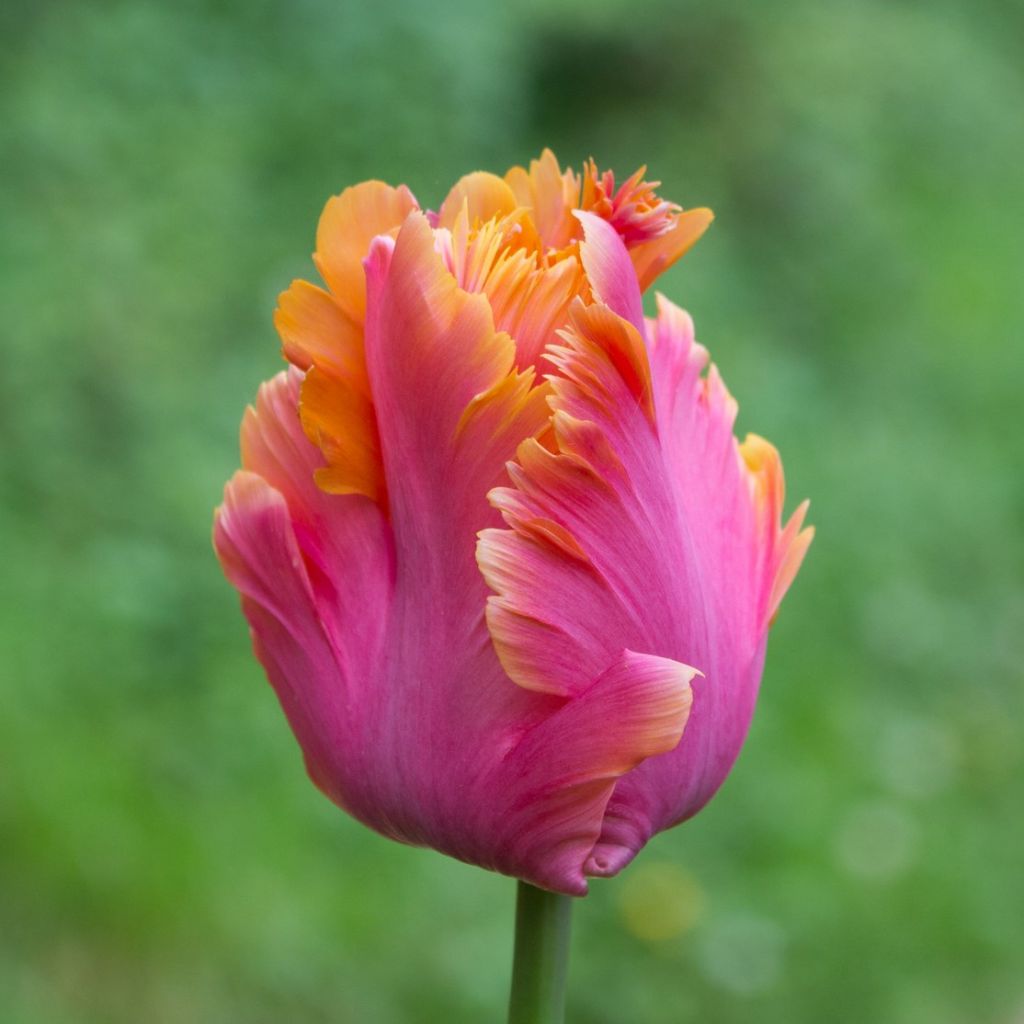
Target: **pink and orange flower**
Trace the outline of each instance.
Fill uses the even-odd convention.
[[[423,211],[408,188],[367,181],[329,200],[319,223],[314,261],[328,289],[297,281],[282,295],[275,319],[291,368],[264,385],[242,425],[242,462],[215,517],[214,542],[226,575],[240,592],[256,650],[301,746],[312,780],[339,806],[386,836],[446,853],[555,891],[582,896],[589,877],[618,873],[653,835],[695,814],[723,783],[744,741],[760,681],[769,625],[811,541],[803,504],[783,527],[783,474],[776,449],[755,435],[738,444],[732,431],[737,408],[683,311],[659,296],[656,318],[645,318],[640,294],[702,235],[712,214],[663,201],[639,171],[621,184],[591,162],[576,176],[547,151],[527,169],[469,174],[453,187],[437,212]]]

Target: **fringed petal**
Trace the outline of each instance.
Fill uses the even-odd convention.
[[[569,245],[578,234],[578,226],[570,213],[579,204],[580,180],[572,171],[562,171],[554,154],[550,149],[545,149],[539,159],[531,161],[529,170],[519,167],[511,168],[505,177],[520,205],[531,210],[533,220],[545,246],[550,249],[559,250]]]
[[[662,301],[658,323],[650,325],[650,353],[632,324],[603,306],[574,307],[564,342],[548,354],[560,374],[553,379],[554,452],[534,441],[524,442],[510,471],[513,485],[491,493],[509,528],[483,533],[477,554],[483,573],[496,595],[490,599],[488,621],[499,657],[512,678],[536,691],[569,696],[583,692],[594,669],[623,647],[699,667],[708,677],[696,688],[694,718],[684,742],[672,754],[647,761],[621,778],[608,805],[605,826],[587,871],[614,874],[653,833],[696,811],[721,783],[739,750],[756,696],[767,628],[780,581],[785,585],[808,539],[793,527],[790,541],[780,528],[781,473],[763,448],[748,448],[749,467],[732,432],[737,407],[713,368],[705,378],[706,352],[694,343],[689,317]]]

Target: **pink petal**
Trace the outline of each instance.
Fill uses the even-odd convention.
[[[378,239],[367,260],[370,314],[366,326],[366,358],[379,424],[383,459],[398,547],[408,565],[434,561],[433,571],[446,573],[471,569],[475,530],[493,520],[485,495],[488,486],[505,476],[505,463],[519,441],[540,431],[547,421],[546,390],[533,389],[534,371],[515,371],[515,345],[508,335],[495,332],[491,310],[485,296],[462,291],[435,251],[431,229],[421,214],[410,215],[393,247]],[[509,420],[487,427],[479,422],[491,398],[501,393]],[[460,547],[469,559],[457,557]]]
[[[297,409],[301,392],[302,374],[292,369],[261,386],[255,407],[248,408],[242,424],[241,444],[243,468],[257,474],[286,500],[293,529],[303,555],[305,568],[318,597],[318,614],[329,629],[337,647],[348,660],[370,657],[382,639],[383,613],[390,589],[391,542],[386,522],[378,506],[363,495],[328,495],[314,482],[324,463],[321,454],[303,433]],[[340,575],[344,584],[335,584],[333,576]]]
[[[229,483],[215,521],[214,544],[227,578],[241,592],[243,609],[250,624],[255,652],[265,669],[303,751],[310,777],[335,800],[345,806],[337,782],[341,775],[337,755],[346,745],[346,710],[349,682],[339,665],[339,657],[319,617],[312,587],[282,494],[253,472],[239,471]]]
[[[311,777],[333,800],[356,814],[349,783],[357,769],[352,757],[360,730],[367,686],[380,659],[391,584],[391,550],[386,524],[377,505],[363,496],[329,496],[314,485],[313,473],[323,463],[319,452],[303,435],[297,411],[301,374],[293,369],[262,386],[255,407],[247,410],[242,429],[243,470],[230,481],[215,519],[214,544],[226,575],[240,592],[256,650],[301,746]]]
[[[643,331],[643,314],[641,293],[629,253],[621,237],[612,225],[597,215],[577,209],[573,214],[583,226],[584,238],[580,245],[581,258],[596,299],[635,326],[639,331]]]
[[[509,868],[526,869],[528,877],[544,887],[583,896],[587,890],[584,870],[600,832],[605,809],[617,780],[643,760],[674,749],[682,736],[691,705],[690,682],[696,671],[673,661],[623,650],[586,690],[530,732],[501,766],[497,782],[512,799],[501,824],[497,847]]]
[[[575,307],[565,345],[549,354],[563,376],[553,379],[557,452],[529,440],[520,447],[511,488],[499,488],[491,495],[510,529],[482,535],[479,555],[483,572],[497,595],[491,599],[489,622],[504,668],[523,685],[551,693],[577,693],[591,669],[625,648],[700,667],[708,678],[695,685],[694,710],[683,742],[672,752],[646,761],[620,779],[607,809],[603,833],[587,866],[590,873],[615,873],[654,832],[695,812],[721,784],[742,744],[756,696],[776,581],[786,582],[801,545],[780,532],[778,521],[781,475],[759,449],[751,453],[758,475],[747,464],[731,431],[736,408],[715,370],[702,377],[707,353],[694,342],[688,316],[662,301],[648,356],[633,325],[599,306]]]

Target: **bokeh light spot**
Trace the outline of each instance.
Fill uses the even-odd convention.
[[[884,801],[872,801],[854,807],[842,821],[835,837],[835,848],[838,861],[851,875],[882,881],[893,879],[902,874],[910,867],[916,857],[918,846],[918,827],[910,814],[897,804]]]
[[[624,874],[620,900],[620,909],[627,930],[636,937],[646,942],[659,942],[673,939],[693,928],[700,917],[703,907],[703,895],[697,881],[679,866],[668,862],[635,864]]]
[[[785,936],[781,928],[772,921],[751,915],[736,915],[712,923],[703,938],[699,953],[701,967],[708,979],[719,987],[736,994],[752,996],[764,992],[773,986],[781,974],[784,957]]]

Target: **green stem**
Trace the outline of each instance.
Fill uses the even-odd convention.
[[[571,922],[571,897],[545,891],[519,881],[517,889],[515,944],[508,1022],[512,1024],[563,1024]]]

